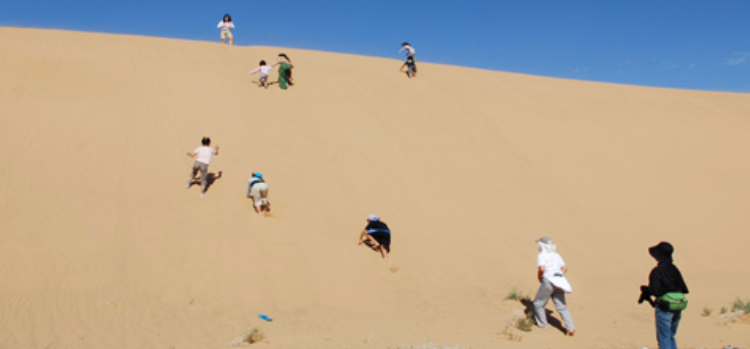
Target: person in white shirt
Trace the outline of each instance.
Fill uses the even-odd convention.
[[[217,28],[221,29],[221,35],[220,33],[222,43],[226,43],[226,39],[229,38],[229,44],[233,46],[233,36],[231,30],[235,28],[230,15],[226,14],[223,18],[223,20],[218,23]]]
[[[402,42],[402,47],[398,52],[400,53],[405,50],[407,51],[406,56],[407,58],[411,57],[413,58],[415,54],[415,50],[408,42],[404,42],[403,44]]]
[[[201,146],[197,148],[192,152],[188,152],[187,155],[195,160],[190,177],[186,187],[188,190],[193,183],[194,178],[199,170],[201,174],[201,184],[202,188],[201,193],[201,197],[203,197],[206,191],[208,178],[207,177],[207,170],[213,155],[219,155],[219,146],[212,148],[210,147],[211,141],[209,137],[202,137]]]
[[[251,71],[251,75],[253,75],[259,72],[260,72],[260,77],[258,81],[258,87],[264,87],[267,89],[269,84],[268,84],[267,80],[270,72],[273,68],[273,66],[266,65],[266,61],[262,59],[259,63],[259,67]]]
[[[399,50],[399,54],[406,49],[406,59],[403,65],[401,66],[400,71],[404,71],[404,68],[408,68],[406,73],[409,78],[416,77],[417,71],[416,65],[414,57],[416,50],[407,42],[402,43],[402,48]]]
[[[575,326],[569,311],[566,306],[565,293],[572,293],[572,287],[565,277],[567,268],[563,259],[556,251],[556,247],[548,236],[544,236],[536,241],[539,247],[540,252],[537,259],[537,277],[540,282],[540,286],[533,302],[534,307],[535,319],[537,326],[544,329],[548,326],[545,306],[551,297],[566,327],[566,335],[573,336],[575,332]]]

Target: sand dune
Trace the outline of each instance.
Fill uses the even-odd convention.
[[[662,89],[565,80],[420,63],[420,77],[410,80],[398,72],[397,60],[268,47],[228,47],[212,43],[59,31],[0,28],[0,136],[4,141],[0,187],[0,348],[222,348],[254,326],[261,329],[267,340],[251,346],[265,348],[421,348],[428,343],[461,348],[656,348],[652,310],[635,302],[653,264],[646,248],[666,239],[676,246],[675,258],[693,292],[677,338],[681,347],[750,346],[747,323],[721,325],[717,313],[737,297],[750,298],[747,260],[750,196],[750,95]],[[522,304],[504,299],[513,288],[528,294],[536,291],[534,238],[551,235],[569,266],[575,292],[567,298],[579,332],[569,339],[556,330],[520,332],[521,342],[510,342],[502,330]],[[222,148],[209,169],[220,176],[201,199],[198,188],[184,189],[192,161],[184,153],[195,149],[205,134]],[[281,51],[293,58],[296,85],[288,90],[256,88],[249,73],[260,59],[271,60]],[[379,214],[393,229],[393,252],[388,262],[355,243],[369,213]],[[273,217],[258,218],[243,193],[251,172],[262,171],[269,182]],[[270,324],[257,318],[260,312],[275,317]],[[711,317],[699,316],[704,306],[715,310]]]

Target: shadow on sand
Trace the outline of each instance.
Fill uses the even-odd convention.
[[[555,317],[551,316],[553,313],[550,309],[545,309],[549,325],[555,328],[561,332],[561,333],[565,334],[567,333],[560,320]],[[531,314],[532,318],[534,315],[534,307],[533,300],[526,298],[524,298],[519,300],[525,308],[525,314]]]
[[[206,182],[207,184],[205,190],[204,188],[204,192],[208,191],[209,188],[213,185],[215,181],[222,178],[223,172],[224,171],[218,171],[218,174],[211,172],[207,173],[207,177]],[[189,184],[189,188],[193,185],[200,185],[201,181],[200,177],[196,178],[193,178]]]

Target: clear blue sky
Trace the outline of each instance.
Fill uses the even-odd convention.
[[[7,0],[0,7],[0,26],[48,28],[218,41],[220,35],[215,26],[225,13],[231,14],[237,27],[234,32],[236,44],[290,47],[402,59],[397,53],[401,42],[408,41],[416,48],[418,61],[473,67],[538,75],[640,85],[750,93],[750,0],[740,0],[418,0],[406,1],[384,0],[298,0],[274,1],[240,0],[129,0]]]

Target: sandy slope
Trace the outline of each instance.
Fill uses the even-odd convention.
[[[750,298],[747,260],[750,196],[750,95],[659,89],[562,80],[421,63],[419,78],[410,80],[397,72],[397,60],[264,47],[227,47],[212,43],[0,27],[0,136],[5,142],[0,179],[0,348],[222,348],[252,327],[260,327],[268,339],[258,348],[409,348],[431,343],[466,348],[655,348],[652,310],[634,303],[653,263],[645,249],[663,239],[677,246],[676,259],[693,293],[678,336],[681,347],[750,346],[748,324],[719,325],[717,310],[737,297]],[[568,298],[579,332],[571,339],[554,330],[523,333],[521,342],[510,342],[502,332],[520,304],[503,298],[513,289],[535,293],[535,237],[551,234],[569,265],[575,292]],[[209,170],[223,173],[201,200],[198,188],[184,189],[191,161],[184,153],[195,148],[205,134],[222,148]],[[271,60],[281,49],[294,59],[296,86],[286,91],[257,89],[248,73],[260,59]],[[379,213],[394,231],[393,255],[387,263],[355,243],[368,213]],[[270,184],[273,218],[257,218],[244,194],[245,184],[252,171],[262,171]],[[271,314],[275,322],[263,324],[257,313]],[[702,307],[715,309],[711,318],[700,317]]]

